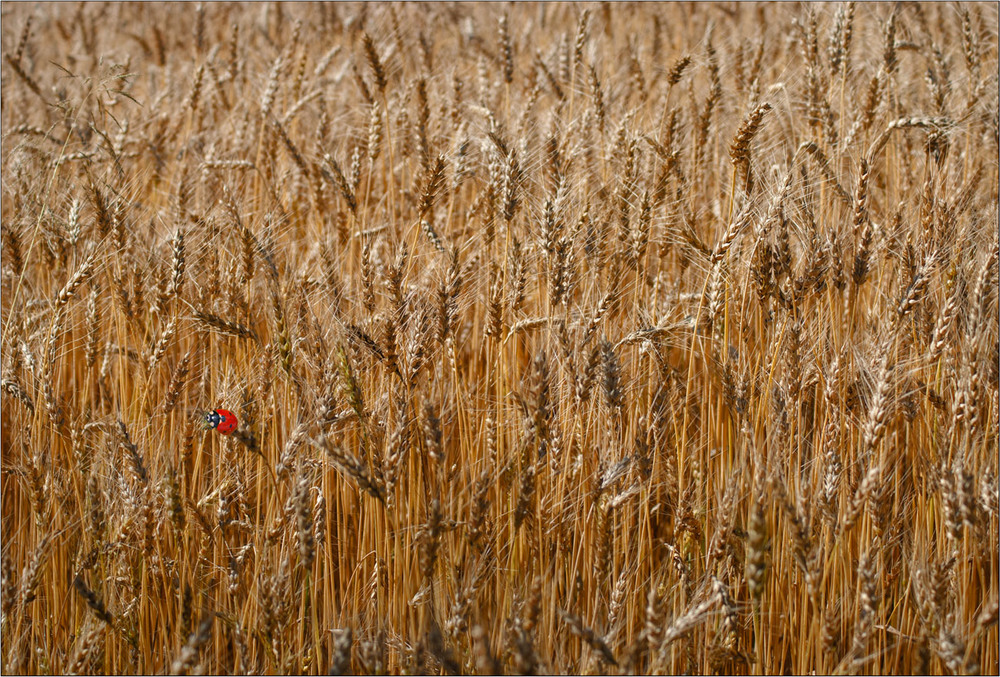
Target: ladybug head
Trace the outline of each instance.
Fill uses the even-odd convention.
[[[207,428],[217,428],[222,419],[218,411],[214,410],[209,410],[204,415],[204,421]]]

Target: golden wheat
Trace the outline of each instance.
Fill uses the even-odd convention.
[[[184,4],[3,4],[2,167],[2,603],[0,664],[6,673],[827,673],[998,672],[998,202],[997,9],[995,4],[679,4]],[[198,416],[219,406],[235,413],[241,425],[228,437],[199,426]]]

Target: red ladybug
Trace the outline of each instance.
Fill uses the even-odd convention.
[[[230,411],[223,409],[217,409],[206,412],[204,418],[207,426],[215,429],[220,433],[224,435],[229,435],[238,427],[238,421],[235,415]]]

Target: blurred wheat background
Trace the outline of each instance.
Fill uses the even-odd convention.
[[[5,673],[994,673],[998,672],[998,119],[997,4],[326,4],[2,4],[2,663]],[[241,426],[229,437],[199,425],[205,409],[231,409]]]

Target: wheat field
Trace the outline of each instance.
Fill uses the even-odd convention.
[[[40,4],[2,3],[2,665],[4,673],[521,673],[998,673],[998,159],[997,4],[897,4]],[[240,423],[229,436],[203,426],[206,410],[229,409]]]

